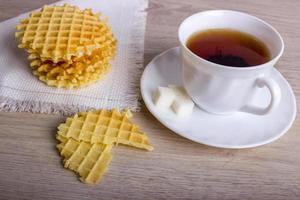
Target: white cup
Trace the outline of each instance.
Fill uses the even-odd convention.
[[[212,10],[194,14],[183,21],[180,26],[178,35],[179,37],[182,60],[183,83],[186,90],[196,104],[203,109],[209,112],[217,114],[230,114],[239,111],[263,115],[268,113],[277,107],[281,99],[281,93],[280,88],[271,76],[269,76],[271,70],[282,54],[284,49],[284,44],[281,36],[274,28],[262,20],[250,15],[241,12],[226,10]],[[270,61],[260,65],[248,67],[233,67],[216,64],[199,57],[187,48],[186,43],[188,39],[193,33],[214,28],[229,28],[248,33],[258,38],[266,45],[270,52],[271,56]],[[256,88],[265,86],[270,90],[271,98],[269,105],[265,108],[255,107],[247,104],[249,98],[253,97]]]

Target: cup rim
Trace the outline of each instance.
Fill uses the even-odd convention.
[[[254,70],[267,67],[273,62],[279,59],[283,53],[284,49],[284,42],[282,37],[278,31],[271,25],[265,21],[259,18],[244,12],[237,11],[233,10],[229,10],[218,9],[214,10],[208,10],[195,13],[189,16],[183,20],[179,26],[178,31],[178,37],[181,47],[182,47],[192,56],[196,59],[198,59],[206,63],[221,69],[227,68],[228,69],[239,71]],[[211,62],[202,58],[198,56],[189,49],[183,42],[180,37],[181,30],[184,23],[192,17],[196,16],[197,15],[209,13],[210,12],[228,12],[246,16],[251,18],[260,22],[269,28],[275,33],[278,38],[280,42],[281,48],[278,54],[271,59],[269,61],[259,65],[250,66],[246,67],[236,67],[224,65],[219,64]]]

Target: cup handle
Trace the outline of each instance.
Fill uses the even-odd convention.
[[[279,105],[281,98],[281,90],[277,82],[273,79],[270,77],[261,77],[256,80],[256,85],[261,88],[265,86],[269,89],[271,95],[271,99],[269,104],[266,108],[262,108],[254,106],[248,105],[244,106],[240,111],[260,115],[265,115],[269,113]]]

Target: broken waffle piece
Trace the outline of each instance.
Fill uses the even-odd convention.
[[[85,183],[95,184],[99,182],[106,171],[110,162],[112,158],[111,152],[112,145],[108,145],[99,143],[92,144],[87,142],[79,142],[71,138],[69,138],[57,145],[60,155],[64,158],[63,163],[64,161],[64,167],[74,171],[80,176],[80,180]]]
[[[122,112],[122,113],[116,110],[109,111],[107,110],[95,110],[77,114],[73,117],[67,118],[66,122],[60,125],[59,125],[57,134],[61,137],[72,138],[78,141],[83,141],[92,143],[115,144],[122,144],[148,150],[153,150],[153,147],[149,143],[148,137],[144,133],[140,131],[139,127],[130,121],[131,115],[130,111]]]
[[[56,137],[59,143],[57,146],[59,153],[63,158],[64,167],[74,171],[80,176],[80,180],[85,183],[92,183],[90,184],[98,183],[107,169],[112,158],[111,151],[112,147],[119,143],[147,150],[153,150],[153,147],[149,144],[147,136],[139,130],[138,126],[134,124],[129,120],[132,116],[131,111],[120,112],[116,110],[109,111],[107,110],[95,110],[91,111],[76,114],[74,117],[67,118],[66,122],[59,125]]]

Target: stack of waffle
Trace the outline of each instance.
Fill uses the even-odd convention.
[[[154,148],[148,143],[148,138],[144,133],[140,131],[138,126],[134,124],[130,121],[132,114],[128,111],[122,113],[116,110],[109,111],[105,110],[96,110],[77,114],[73,117],[67,118],[66,122],[58,126],[58,132],[56,137],[59,142],[57,146],[61,156],[64,157],[64,166],[74,171],[80,175],[80,180],[86,183],[98,183],[106,170],[111,160],[112,156],[110,150],[112,149],[113,145],[122,144],[148,150],[152,150]]]
[[[21,21],[17,27],[16,38],[18,39],[20,48],[25,48],[29,55],[30,64],[34,74],[42,81],[51,86],[67,88],[77,88],[85,86],[102,78],[111,68],[110,60],[114,57],[116,50],[116,40],[111,30],[106,21],[99,18],[99,14],[94,14],[90,9],[80,10],[79,8],[66,4],[62,6],[45,6],[39,11],[31,13],[29,17]]]

